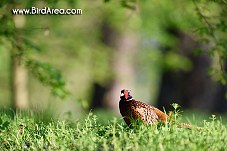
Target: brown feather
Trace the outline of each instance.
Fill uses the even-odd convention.
[[[126,96],[121,96],[121,101],[120,99],[119,106],[120,112],[124,120],[129,127],[132,127],[132,122],[133,122],[139,119],[144,123],[147,124],[151,124],[149,125],[159,122],[161,122],[167,125],[168,121],[174,122],[174,120],[170,119],[170,117],[166,114],[160,110],[154,107],[139,101],[137,101],[130,96],[129,92],[126,90],[122,90],[123,94],[126,94]],[[181,123],[176,125],[179,127],[188,128],[194,128],[201,129],[200,127],[192,126],[191,124]]]
[[[160,109],[159,111],[153,107],[141,102],[137,101],[133,99],[128,101],[122,100],[120,100],[119,104],[120,112],[123,117],[124,121],[125,119],[126,124],[130,126],[132,124],[131,121],[135,121],[139,119],[143,121],[143,123],[152,124],[159,121],[159,119],[158,115],[162,116]]]

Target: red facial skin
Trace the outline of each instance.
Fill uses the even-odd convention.
[[[128,97],[128,91],[125,90],[124,93],[125,98],[127,101]]]

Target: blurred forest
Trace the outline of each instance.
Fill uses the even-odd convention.
[[[226,87],[227,76],[226,71],[227,64],[226,60],[227,36],[227,3],[223,0],[216,1],[200,0],[181,1],[177,0],[171,1],[165,0],[159,1],[149,0],[98,0],[94,1],[88,0],[84,1],[74,0],[0,0],[0,7],[0,108],[29,109],[37,111],[48,111],[58,115],[69,113],[76,117],[89,111],[102,108],[118,112],[118,102],[121,89],[130,89],[133,96],[137,99],[156,106],[170,110],[170,104],[177,103],[184,109],[195,109],[202,111],[223,113],[227,112]],[[82,9],[82,15],[12,15],[12,8],[32,8],[30,7],[71,8]]]

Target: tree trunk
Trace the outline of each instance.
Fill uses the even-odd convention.
[[[124,29],[126,30],[122,32],[116,31],[118,30],[113,27],[112,27],[108,21],[104,20],[101,28],[102,34],[102,42],[107,46],[112,49],[111,55],[110,53],[111,59],[110,68],[112,69],[113,77],[113,78],[109,80],[105,86],[102,86],[96,83],[94,83],[93,91],[92,104],[93,109],[95,108],[99,108],[106,107],[112,110],[117,111],[118,111],[118,105],[120,97],[120,91],[125,88],[125,89],[134,90],[135,88],[135,75],[136,77],[135,70],[135,66],[134,66],[136,55],[138,43],[138,38],[136,33],[132,30]]]
[[[131,32],[125,32],[127,33],[123,33],[123,35],[118,37],[117,46],[116,50],[113,55],[112,61],[112,65],[114,76],[114,80],[110,89],[108,93],[105,98],[105,104],[110,108],[116,111],[118,111],[118,105],[120,97],[120,91],[123,89],[128,89],[134,91],[135,89],[135,77],[136,75],[134,65],[135,53],[136,55],[138,41],[137,36],[135,33]]]
[[[24,110],[28,108],[28,98],[27,81],[27,72],[25,68],[25,67],[22,66],[20,62],[20,57],[18,57],[13,54],[11,56],[11,80],[12,96],[12,100],[14,109]]]
[[[208,74],[208,70],[212,63],[210,57],[205,53],[195,57],[192,51],[198,48],[206,50],[205,46],[197,42],[192,38],[188,35],[176,29],[172,29],[169,33],[176,37],[179,41],[179,45],[178,45],[176,50],[183,56],[188,58],[191,62],[193,66],[191,71],[187,72],[181,71],[173,72],[175,71],[168,71],[163,73],[162,78],[158,100],[158,107],[161,108],[164,106],[166,110],[172,110],[170,104],[174,103],[178,103],[182,108],[189,108],[198,109],[201,111],[211,111],[216,107],[215,102],[219,101],[215,97],[215,95],[217,92],[217,85]],[[173,49],[167,49],[166,52]]]

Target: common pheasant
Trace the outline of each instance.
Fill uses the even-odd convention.
[[[121,91],[119,106],[120,112],[123,117],[124,120],[129,127],[132,127],[132,122],[136,121],[136,120],[140,119],[143,123],[151,125],[151,124],[159,122],[166,124],[169,119],[170,121],[170,117],[166,114],[158,109],[154,107],[139,101],[137,101],[131,96],[129,91],[124,89]],[[183,123],[179,124],[178,125],[178,126],[188,128],[192,128],[193,126],[189,124]]]

